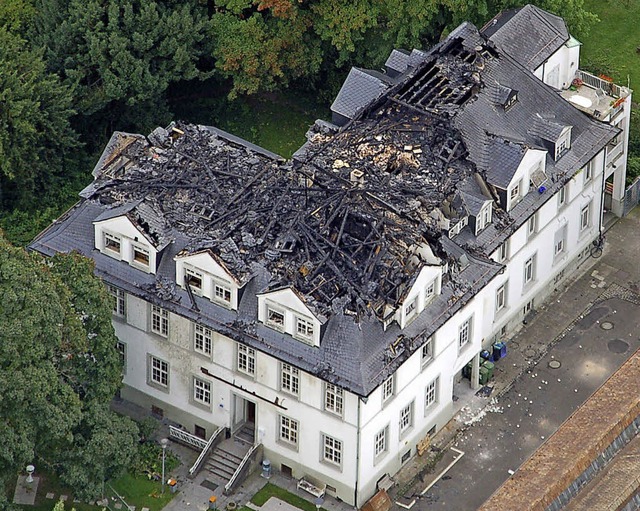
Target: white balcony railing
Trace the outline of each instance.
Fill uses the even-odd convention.
[[[615,162],[617,158],[621,155],[624,150],[624,146],[623,142],[619,142],[616,146],[612,147],[611,148],[607,147],[606,160],[605,165],[608,166]]]

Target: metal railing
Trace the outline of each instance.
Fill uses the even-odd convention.
[[[229,482],[225,485],[224,494],[227,495],[231,492],[237,481],[247,464],[249,464],[254,454],[258,449],[262,447],[262,443],[258,443],[253,445],[245,455],[235,471]]]
[[[599,88],[603,90],[607,93],[617,98],[626,98],[631,92],[628,88],[620,86],[612,82],[608,81],[582,70],[578,70],[576,73],[576,77],[583,81],[583,83],[594,88]]]
[[[611,148],[607,147],[606,160],[606,166],[608,166],[616,160],[622,153],[624,149],[624,145],[623,142],[619,142],[617,145]]]
[[[204,449],[208,442],[200,438],[185,431],[180,429],[173,426],[169,426],[169,437],[176,440],[200,450]]]
[[[191,477],[195,476],[200,469],[203,462],[210,453],[211,450],[214,443],[220,434],[225,431],[226,427],[220,426],[211,436],[209,440],[203,448],[199,455],[197,459],[189,470],[189,474]]]

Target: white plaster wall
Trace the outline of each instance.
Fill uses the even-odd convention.
[[[534,74],[545,83],[555,86],[557,84],[551,84],[553,70],[557,65],[558,69],[558,78],[557,89],[563,89],[569,87],[579,65],[579,58],[580,46],[570,48],[565,45],[563,45],[544,63],[535,70]]]
[[[176,284],[185,289],[184,274],[185,276],[185,265],[190,267],[203,274],[202,296],[206,297],[218,303],[214,298],[214,279],[225,285],[231,289],[231,303],[227,306],[237,311],[238,299],[238,284],[236,279],[212,257],[209,253],[201,252],[201,253],[174,258],[176,265]]]
[[[316,346],[320,345],[320,322],[316,316],[312,313],[306,305],[296,294],[292,289],[288,288],[268,293],[262,294],[258,296],[258,320],[266,325],[267,321],[267,304],[270,303],[276,308],[284,313],[284,332],[296,337],[297,336],[296,323],[296,315],[314,323],[313,336],[310,340],[304,339],[302,342],[310,343]]]
[[[402,329],[408,324],[407,320],[411,321],[421,313],[425,309],[426,303],[425,289],[432,281],[436,280],[435,291],[434,297],[440,293],[442,269],[441,265],[425,265],[421,269],[417,278],[407,295],[402,305],[396,312],[396,320]],[[416,312],[407,317],[406,313],[406,305],[410,303],[417,298]]]
[[[120,255],[119,259],[127,262],[131,264],[133,256],[133,242],[149,251],[149,273],[155,274],[156,270],[156,259],[157,251],[148,241],[146,237],[134,226],[128,218],[122,216],[94,223],[94,247],[103,253],[113,257],[113,253],[108,250],[103,250],[103,232],[106,231],[121,237]]]

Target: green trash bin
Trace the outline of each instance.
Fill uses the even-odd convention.
[[[480,383],[484,385],[485,384],[490,380],[493,376],[495,365],[493,362],[488,361],[484,361],[480,369],[484,368],[485,369],[486,377],[486,381],[481,381]]]
[[[490,377],[489,375],[489,371],[486,367],[482,366],[480,366],[479,371],[479,381],[480,385],[484,385],[488,382]]]

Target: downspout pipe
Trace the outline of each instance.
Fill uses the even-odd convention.
[[[357,444],[356,451],[356,467],[354,495],[354,507],[358,508],[358,488],[360,468],[360,450],[361,444],[360,440],[361,410],[361,403],[362,399],[358,396],[357,422],[357,435],[356,440]]]

